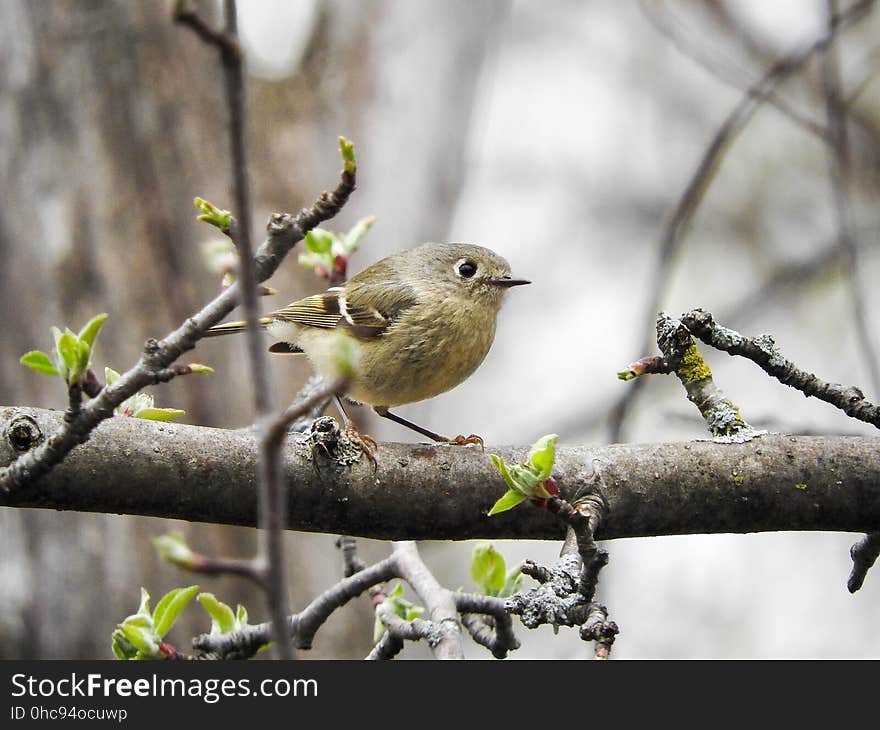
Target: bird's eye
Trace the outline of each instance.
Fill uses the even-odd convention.
[[[468,279],[473,277],[477,271],[477,265],[469,260],[463,260],[457,264],[456,271],[462,277]]]

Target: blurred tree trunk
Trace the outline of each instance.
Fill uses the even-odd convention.
[[[51,324],[77,328],[100,310],[111,314],[99,343],[95,365],[124,370],[134,361],[145,338],[162,334],[186,316],[215,286],[200,264],[190,199],[197,193],[223,200],[226,182],[222,151],[204,140],[224,140],[214,58],[169,22],[164,3],[36,2],[0,3],[0,84],[4,213],[0,222],[0,299],[6,319],[0,353],[0,401],[38,402],[60,408],[65,406],[61,382],[33,375],[16,362],[25,350],[49,348]],[[139,584],[156,594],[174,583],[190,582],[154,560],[147,537],[170,529],[161,521],[27,511],[2,510],[2,570],[6,578],[0,598],[0,657],[109,657],[109,634],[116,622],[136,608]],[[214,383],[194,379],[156,392],[160,403],[186,408],[189,421],[204,423],[218,422],[222,413],[212,392],[224,382],[222,372]],[[217,550],[244,551],[252,543],[247,531],[224,532],[214,541],[203,527],[191,537]]]
[[[229,178],[222,85],[216,53],[170,20],[168,4],[70,0],[47,3],[7,0],[0,4],[0,156],[4,171],[0,189],[5,205],[0,217],[0,302],[5,318],[0,350],[0,403],[65,407],[61,382],[33,374],[16,363],[23,352],[50,347],[50,325],[78,327],[101,310],[111,315],[100,337],[94,364],[124,370],[134,362],[145,338],[164,334],[217,291],[218,281],[201,262],[199,244],[212,233],[196,222],[191,200],[197,194],[228,208]],[[494,13],[491,3],[424,4],[416,32],[405,3],[322,4],[301,68],[282,82],[255,82],[250,87],[251,159],[258,222],[271,210],[297,210],[336,179],[335,136],[341,132],[384,151],[398,144],[375,118],[367,128],[359,120],[384,83],[404,95],[399,110],[413,115],[413,149],[398,150],[397,160],[382,160],[383,193],[367,196],[373,207],[345,211],[339,228],[392,202],[408,210],[403,231],[437,230],[448,217],[458,188],[471,99]],[[195,548],[216,554],[250,555],[255,544],[253,531],[132,518],[0,509],[0,658],[109,657],[109,636],[116,622],[135,610],[141,584],[156,598],[172,586],[197,582],[227,602],[246,602],[255,619],[265,612],[249,586],[227,579],[200,579],[158,564],[148,537],[174,529],[183,530]],[[250,391],[240,343],[208,343],[189,358],[217,368],[210,378],[185,378],[155,390],[158,405],[184,408],[191,423],[242,426],[251,421]],[[340,575],[339,559],[327,546],[332,537],[290,537],[290,568],[295,608]],[[322,636],[313,656],[362,656],[369,650],[369,608],[349,606]],[[274,364],[282,401],[290,398],[309,369],[294,357]],[[284,296],[321,285],[290,262],[272,283]],[[413,72],[400,86],[380,60],[390,52],[408,56]],[[463,94],[464,108],[445,118],[440,112],[444,94],[430,95],[436,85]],[[426,55],[442,41],[459,64],[425,68]],[[207,629],[208,621],[192,610],[175,633],[183,638]],[[421,192],[415,200],[395,186],[394,168],[407,172],[406,185]],[[394,249],[418,242],[394,238]]]

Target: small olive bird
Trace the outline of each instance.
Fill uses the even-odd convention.
[[[434,441],[462,444],[483,442],[478,436],[445,438],[390,412],[388,408],[431,398],[460,384],[481,365],[494,339],[498,312],[507,289],[531,282],[511,277],[509,262],[488,249],[472,244],[429,243],[385,257],[352,277],[342,285],[292,303],[260,319],[260,324],[276,342],[269,349],[274,352],[305,353],[317,373],[332,378],[337,371],[339,336],[354,337],[360,354],[345,394],[352,401],[371,405],[377,414],[409,428]],[[245,331],[245,322],[228,322],[208,329],[207,337]],[[337,400],[347,427],[351,425]]]

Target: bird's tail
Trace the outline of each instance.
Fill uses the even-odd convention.
[[[204,335],[206,337],[213,337],[244,332],[247,328],[247,323],[244,321],[232,321],[211,327]],[[259,320],[260,327],[265,330],[272,320],[270,317],[264,317]]]

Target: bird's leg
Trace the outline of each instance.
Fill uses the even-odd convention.
[[[341,398],[334,394],[333,398],[334,402],[343,422],[344,432],[348,438],[358,444],[373,466],[375,472],[377,465],[375,454],[377,447],[375,440],[368,435],[360,433],[344,409]]]
[[[389,411],[386,407],[374,406],[373,409],[379,416],[383,417],[410,429],[438,443],[446,443],[456,445],[465,445],[476,444],[483,448],[483,440],[480,436],[473,434],[467,437],[460,435],[451,439],[433,432],[418,425]]]

